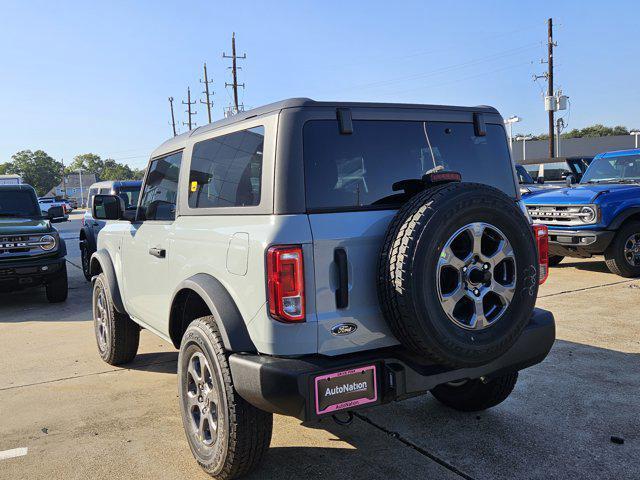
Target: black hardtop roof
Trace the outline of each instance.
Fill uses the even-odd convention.
[[[31,185],[25,184],[0,184],[0,190],[16,190],[14,191],[23,190],[28,190],[36,192],[35,191],[35,190]]]
[[[197,128],[190,132],[188,136],[193,136],[203,132],[276,111],[289,108],[315,108],[319,107],[336,108],[379,108],[402,109],[422,109],[437,110],[460,111],[481,112],[485,113],[498,114],[498,112],[495,108],[488,106],[477,106],[473,107],[423,104],[391,103],[365,102],[316,101],[312,99],[303,97],[282,100],[249,110],[240,112],[236,115],[207,124]]]
[[[470,107],[466,106],[437,105],[425,104],[390,103],[362,102],[316,101],[309,98],[301,97],[286,99],[249,110],[240,112],[232,116],[198,127],[193,130],[174,137],[161,144],[152,154],[152,158],[182,148],[186,139],[223,127],[232,125],[248,119],[291,108],[351,108],[355,109],[366,108],[410,109],[431,110],[476,112],[499,115],[497,109],[484,105]]]

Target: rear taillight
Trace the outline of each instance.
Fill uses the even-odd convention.
[[[268,297],[270,315],[275,319],[285,322],[305,322],[304,274],[303,265],[303,255],[301,246],[288,245],[270,247],[267,253],[267,275]]]
[[[548,258],[549,250],[549,245],[548,228],[544,225],[533,225],[533,229],[536,241],[539,261],[539,284],[543,284],[548,277],[549,271],[549,262]]]

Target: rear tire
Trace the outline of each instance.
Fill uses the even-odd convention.
[[[84,277],[87,281],[91,281],[92,277],[90,269],[90,263],[91,253],[89,252],[89,248],[86,240],[81,240],[80,244],[81,260],[82,268]]]
[[[61,272],[55,278],[45,285],[47,300],[51,303],[60,303],[66,301],[68,294],[68,280],[66,262],[62,266]]]
[[[614,239],[606,250],[604,255],[607,267],[614,274],[627,278],[633,278],[640,277],[640,251],[635,250],[635,254],[631,252],[631,258],[629,258],[629,249],[634,250],[640,241],[640,222],[633,221],[625,224],[620,229],[615,236]]]
[[[230,480],[249,473],[260,463],[270,444],[272,432],[273,414],[258,409],[247,402],[235,391],[228,361],[221,336],[213,317],[209,316],[194,320],[187,329],[182,339],[178,361],[178,380],[182,419],[189,446],[195,458],[206,473],[219,480]]]
[[[484,382],[480,379],[476,379],[468,380],[459,386],[453,383],[440,385],[430,391],[436,399],[445,405],[458,411],[473,412],[484,410],[495,406],[506,400],[513,390],[517,381],[518,376],[518,372],[512,373],[490,379]]]
[[[104,273],[100,273],[96,279],[93,290],[93,309],[94,327],[99,354],[106,363],[113,365],[119,365],[131,362],[136,356],[139,344],[140,328],[128,315],[120,313],[115,309]]]
[[[548,262],[549,260],[549,266],[552,267],[556,266],[566,257],[559,255],[549,255]]]

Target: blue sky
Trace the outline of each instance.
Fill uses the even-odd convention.
[[[152,149],[171,135],[167,97],[175,97],[178,121],[186,121],[180,101],[186,98],[187,85],[201,99],[202,62],[206,61],[214,82],[214,118],[220,118],[231,97],[223,82],[230,81],[229,62],[220,58],[223,50],[229,53],[231,32],[236,31],[239,53],[247,53],[248,59],[241,62],[240,81],[247,83],[242,99],[249,108],[292,96],[305,96],[320,100],[359,100],[471,105],[491,104],[506,117],[516,113],[525,119],[513,131],[539,133],[547,128],[541,93],[545,83],[531,81],[532,74],[545,71],[539,60],[546,55],[546,18],[553,16],[556,27],[556,83],[570,98],[569,129],[599,123],[640,128],[640,65],[638,47],[639,2],[635,1],[415,1],[209,1],[130,1],[86,2],[14,1],[0,0],[0,163],[21,149],[42,149],[67,163],[78,153],[92,152],[140,167]],[[204,105],[197,105],[196,123],[207,123]]]

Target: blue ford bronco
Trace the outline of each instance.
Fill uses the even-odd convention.
[[[604,255],[608,267],[612,273],[629,278],[640,276],[640,149],[602,153],[596,156],[578,184],[558,190],[543,191],[526,196],[524,200],[534,222],[547,225],[549,229],[549,265],[557,265],[565,256],[583,258],[599,255]]]

